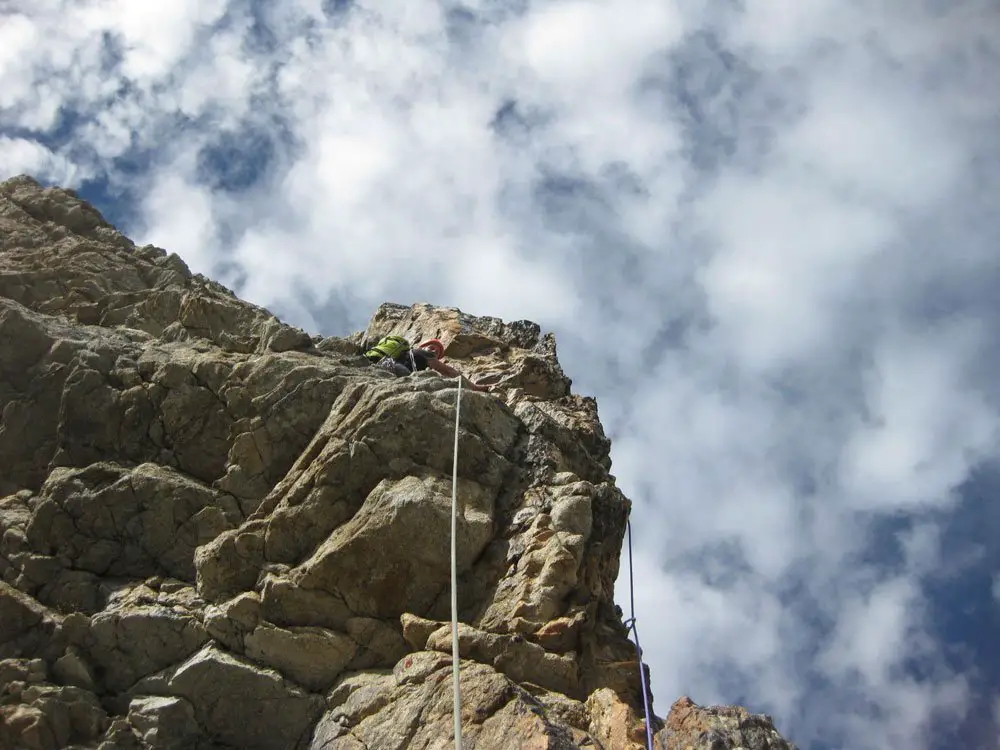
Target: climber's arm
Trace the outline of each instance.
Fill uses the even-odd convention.
[[[462,377],[461,372],[455,368],[435,358],[429,358],[427,362],[427,366],[445,377]],[[484,392],[488,391],[487,387],[481,386],[466,379],[465,381],[470,389],[475,391]]]
[[[457,377],[461,375],[460,371],[453,367],[435,358],[428,358],[427,362],[427,366],[445,377]]]

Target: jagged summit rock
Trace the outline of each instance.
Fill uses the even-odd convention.
[[[753,714],[739,706],[715,706],[705,707],[695,704],[688,696],[682,696],[672,706],[664,727],[656,737],[657,746],[666,750],[796,750],[796,746],[784,739],[774,726],[772,717],[762,714]]]
[[[556,358],[555,339],[530,321],[506,322],[425,304],[380,306],[365,330],[344,338],[310,336],[187,269],[181,258],[151,246],[137,247],[73,193],[20,177],[0,184],[0,662],[0,748],[435,748],[451,746],[450,507],[455,383],[428,371],[399,379],[370,367],[361,352],[385,333],[442,338],[450,361],[475,379],[504,385],[500,395],[465,392],[460,433],[458,552],[463,723],[469,748],[639,748],[646,744],[636,658],[612,595],[630,505],[610,476],[609,448],[593,400],[575,395]],[[678,734],[657,720],[658,746],[674,748]]]

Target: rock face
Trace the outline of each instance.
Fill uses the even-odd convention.
[[[771,717],[760,714],[752,714],[742,707],[721,706],[701,707],[685,696],[677,700],[673,705],[662,730],[656,737],[657,746],[665,750],[795,750],[795,746],[783,739],[774,726]]]
[[[178,257],[153,247],[136,247],[73,194],[20,177],[0,184],[0,645],[0,748],[310,748],[314,750],[441,748],[453,746],[449,547],[456,382],[427,371],[399,379],[370,367],[360,352],[385,333],[442,338],[450,362],[477,381],[498,385],[494,393],[463,392],[457,489],[460,506],[457,541],[463,731],[469,748],[642,748],[646,744],[637,661],[612,595],[629,507],[610,474],[609,447],[593,400],[575,395],[556,358],[554,339],[532,323],[471,317],[449,307],[382,305],[365,331],[346,338],[311,337],[190,271]],[[658,748],[790,748],[754,716],[676,705],[666,725],[655,719]]]

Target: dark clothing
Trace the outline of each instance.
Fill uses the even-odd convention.
[[[415,371],[427,369],[429,360],[437,358],[432,350],[420,348],[414,348],[391,360],[387,357],[375,365],[382,367],[401,377],[411,374]]]
[[[412,373],[420,370],[426,370],[428,360],[437,359],[434,354],[430,349],[412,349],[395,360]]]
[[[437,358],[435,354],[432,350],[420,348],[415,348],[402,356],[403,364],[413,371],[420,371],[428,368],[428,360]],[[410,354],[413,355],[411,361]]]

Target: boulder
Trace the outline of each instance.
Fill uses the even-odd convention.
[[[248,659],[235,656],[209,644],[177,667],[167,679],[163,688],[169,695],[182,697],[193,706],[197,723],[212,736],[231,746],[253,750],[280,750],[297,747],[305,741],[323,709],[323,699],[290,682],[273,670],[263,667]]]

